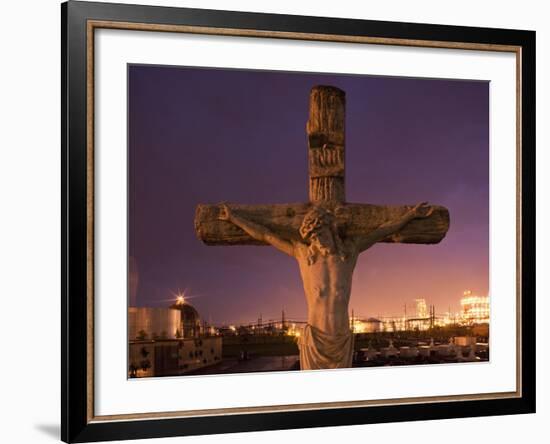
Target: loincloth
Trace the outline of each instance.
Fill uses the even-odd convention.
[[[338,335],[330,335],[313,326],[306,324],[299,339],[298,344],[300,352],[300,366],[302,370],[319,369],[348,368],[352,367],[353,337],[351,330],[348,334]]]

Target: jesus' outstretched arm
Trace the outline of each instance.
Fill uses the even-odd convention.
[[[408,211],[399,219],[389,221],[384,223],[367,235],[360,238],[359,237],[358,244],[359,251],[364,251],[369,248],[374,244],[393,234],[397,233],[400,230],[412,220],[429,217],[433,212],[434,209],[427,204],[427,202],[421,202]]]
[[[291,256],[294,256],[294,247],[292,243],[276,235],[265,227],[256,223],[239,216],[232,211],[227,205],[222,204],[219,219],[230,222],[234,224],[246,232],[250,236],[259,241],[265,242],[273,246],[279,250]]]

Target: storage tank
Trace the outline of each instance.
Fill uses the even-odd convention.
[[[129,307],[128,318],[128,327],[129,340],[160,339],[172,339],[176,338],[176,332],[180,331],[181,327],[181,314],[180,310],[168,308],[140,307]]]

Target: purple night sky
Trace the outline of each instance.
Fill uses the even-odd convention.
[[[428,304],[435,304],[437,313],[459,310],[459,300],[466,288],[481,296],[488,293],[489,229],[489,86],[488,82],[190,68],[130,65],[129,76],[129,254],[135,258],[140,281],[132,303],[142,306],[168,306],[177,291],[184,290],[203,318],[217,324],[255,321],[261,313],[264,320],[280,318],[283,307],[289,319],[306,319],[306,306],[296,261],[272,248],[249,246],[204,246],[195,236],[193,222],[196,204],[225,201],[252,204],[285,203],[307,201],[307,147],[305,130],[310,87],[321,84],[337,86],[346,92],[346,190],[348,202],[383,204],[411,204],[424,201],[448,207],[452,223],[445,239],[437,245],[378,244],[360,256],[355,272],[350,307],[357,316],[402,315],[405,302],[412,314],[415,298],[425,298]]]

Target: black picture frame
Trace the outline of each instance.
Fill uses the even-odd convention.
[[[528,31],[359,20],[161,7],[70,1],[61,5],[62,139],[62,273],[61,277],[62,297],[62,388],[61,435],[64,442],[82,442],[299,428],[529,413],[535,412],[535,31]],[[95,421],[90,415],[89,376],[92,371],[88,357],[90,336],[94,331],[87,298],[89,282],[88,182],[87,177],[88,166],[87,147],[89,141],[87,97],[87,37],[89,20],[188,26],[343,36],[366,36],[375,38],[441,42],[458,42],[491,45],[509,45],[519,47],[521,56],[521,194],[521,308],[521,373],[521,395],[509,398],[470,400],[294,411],[110,421]]]

